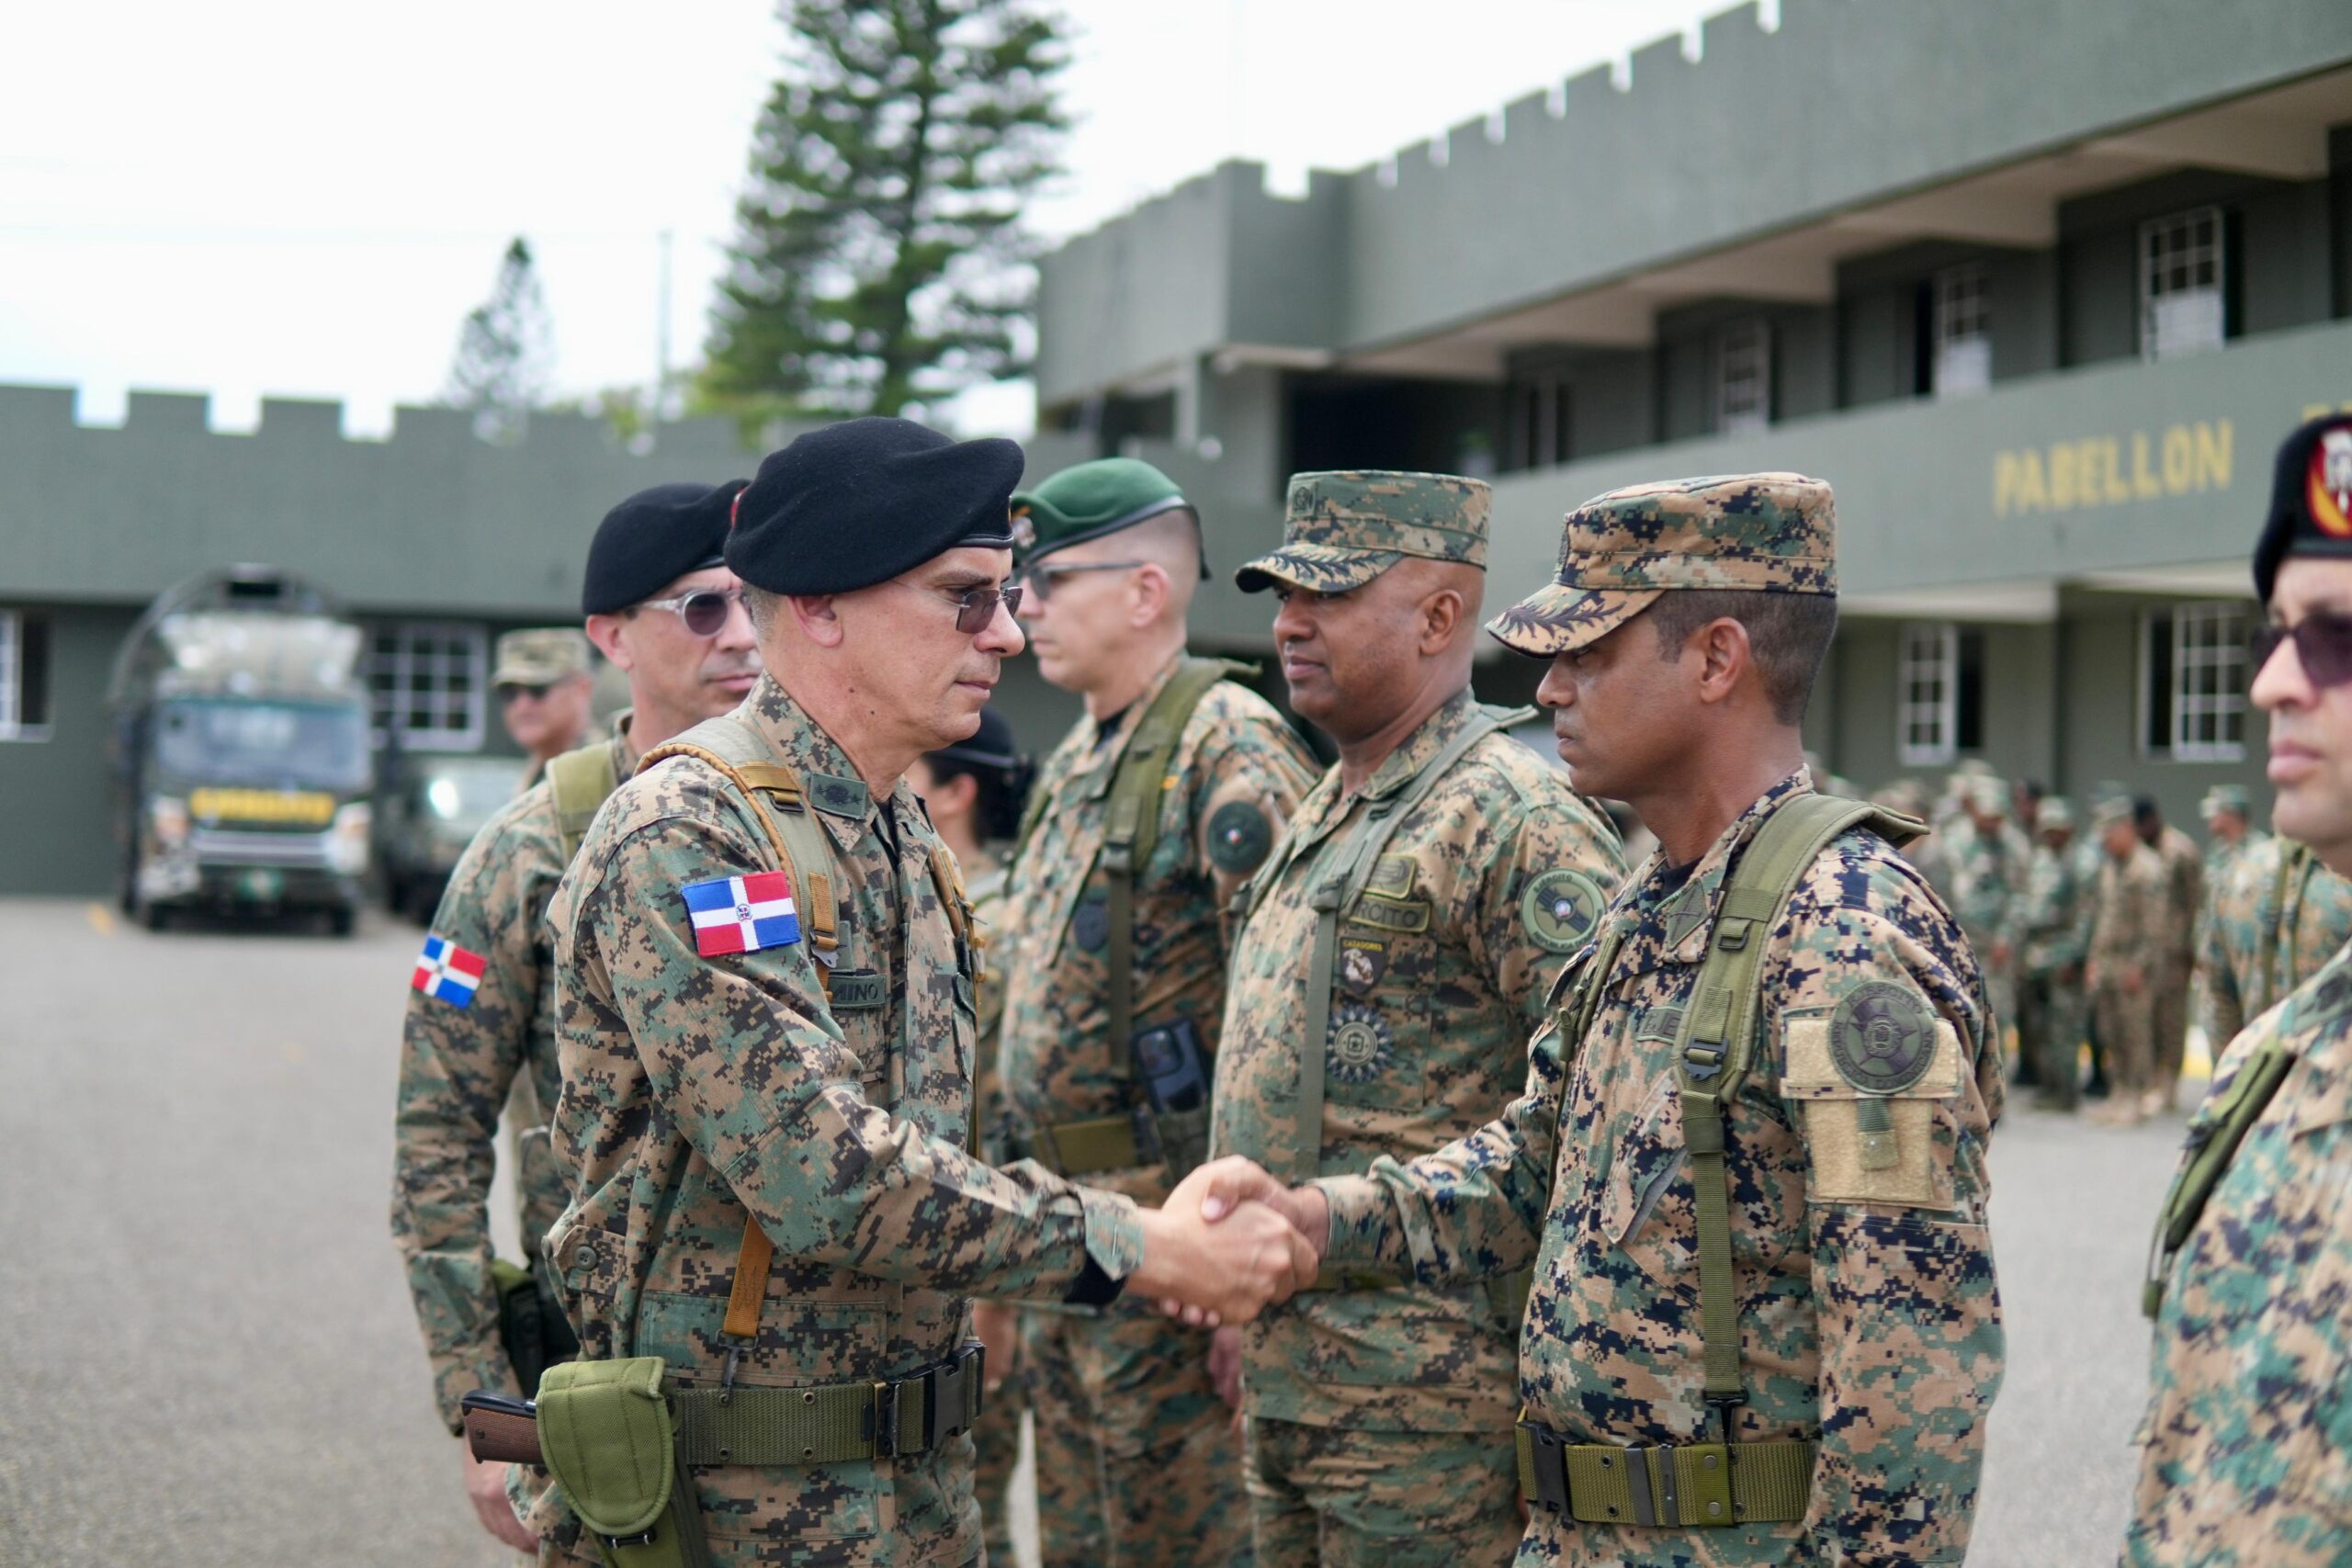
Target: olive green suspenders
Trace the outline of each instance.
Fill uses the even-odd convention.
[[[565,864],[575,858],[598,809],[618,786],[615,743],[609,739],[561,754],[547,763],[546,777],[549,783]]]
[[[1822,850],[1851,827],[1867,826],[1899,845],[1924,832],[1924,823],[1864,803],[1808,793],[1785,801],[1758,828],[1721,895],[1711,940],[1677,1035],[1676,1049],[1685,1145],[1693,1183],[1702,1348],[1702,1396],[1709,1409],[1712,1442],[1640,1449],[1570,1444],[1548,1427],[1521,1418],[1517,1435],[1522,1491],[1532,1503],[1581,1520],[1677,1529],[1802,1519],[1810,1495],[1814,1445],[1799,1440],[1735,1443],[1732,1412],[1745,1401],[1732,1249],[1724,1117],[1751,1071],[1759,1013],[1761,961],[1779,914]],[[1614,921],[1577,982],[1564,1034],[1560,1115],[1565,1117],[1570,1067],[1604,997],[1623,936]]]

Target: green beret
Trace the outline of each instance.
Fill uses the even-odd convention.
[[[1031,490],[1015,491],[1011,499],[1019,566],[1024,569],[1055,551],[1123,530],[1170,512],[1192,507],[1174,480],[1148,463],[1135,458],[1113,457],[1082,463],[1058,472]],[[1204,558],[1201,576],[1209,575]]]

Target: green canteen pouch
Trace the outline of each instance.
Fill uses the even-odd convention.
[[[670,1504],[677,1474],[672,1418],[662,1387],[666,1362],[660,1357],[568,1362],[548,1369],[538,1389],[537,1415],[543,1457],[584,1527],[615,1549],[653,1537]]]

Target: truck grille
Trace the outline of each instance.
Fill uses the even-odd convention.
[[[330,834],[241,831],[198,828],[191,832],[188,845],[196,857],[204,863],[282,867],[326,867]]]

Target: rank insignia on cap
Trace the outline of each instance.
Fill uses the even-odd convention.
[[[690,916],[698,953],[707,957],[750,952],[796,943],[801,934],[788,876],[783,872],[768,872],[685,885],[681,890]]]
[[[437,935],[428,935],[412,976],[412,988],[460,1009],[470,1007],[486,967],[485,958]]]
[[[2325,430],[2312,450],[2306,500],[2314,526],[2324,533],[2336,538],[2352,538],[2352,423]]]

